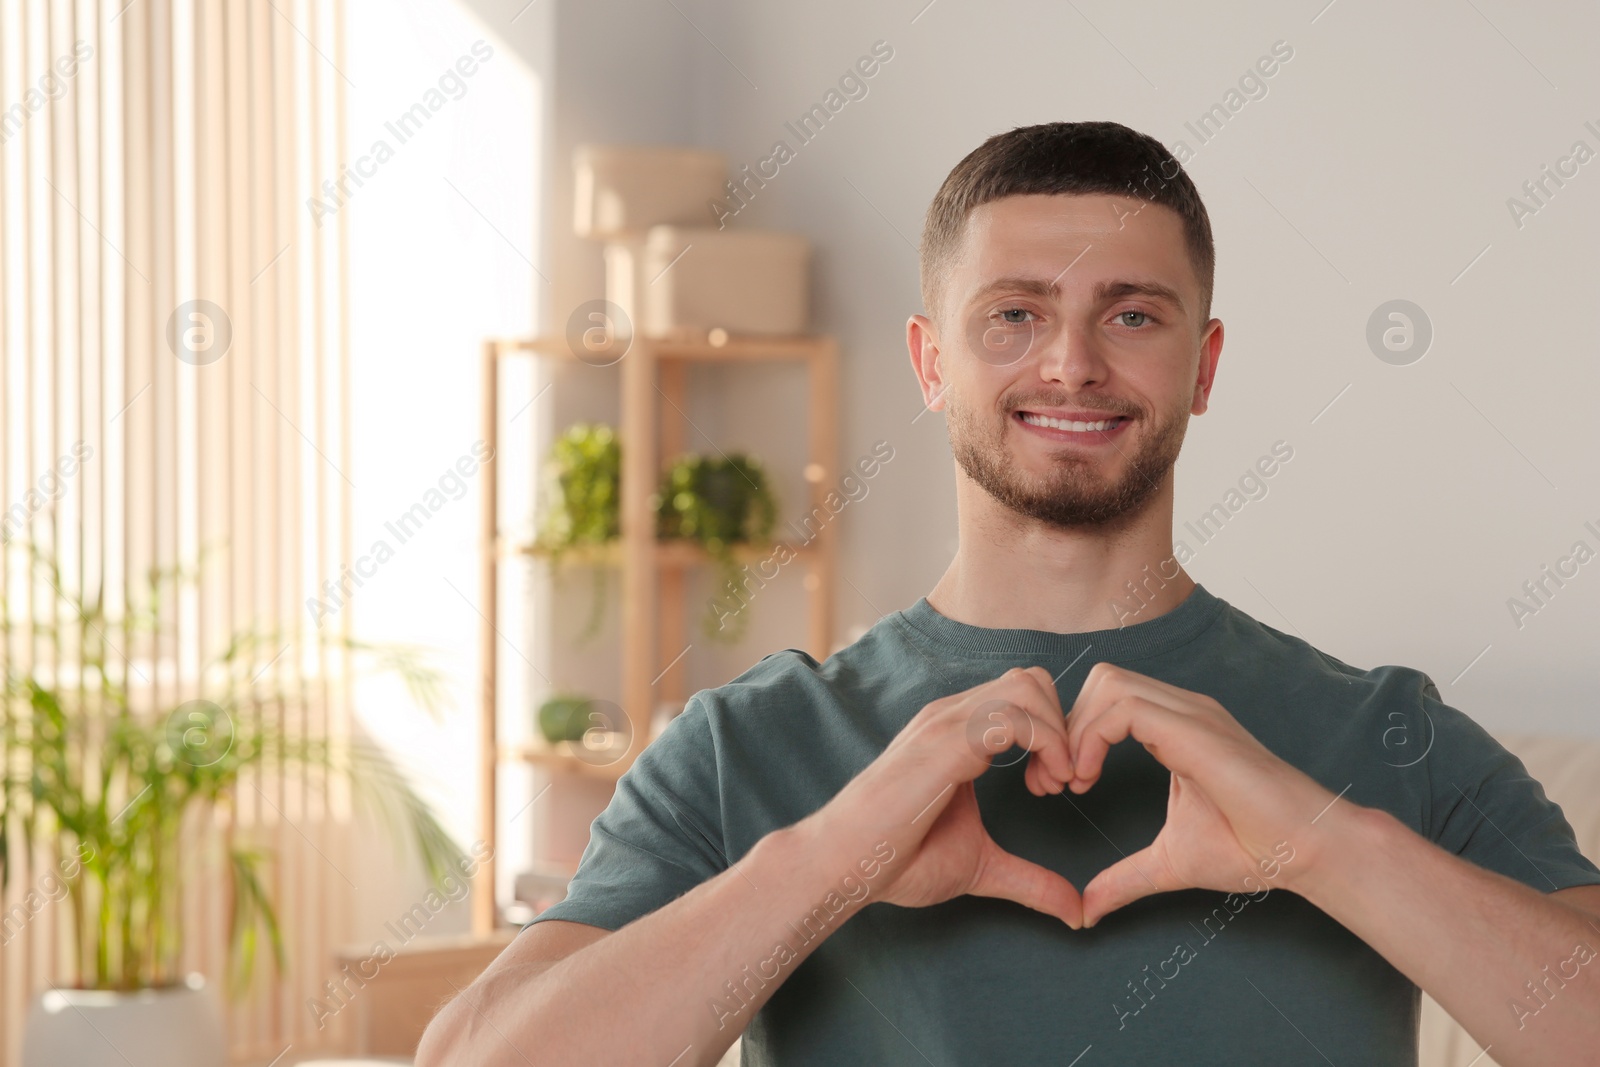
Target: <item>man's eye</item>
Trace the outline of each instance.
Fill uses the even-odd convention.
[[[1117,317],[1121,324],[1133,328],[1137,328],[1149,321],[1149,315],[1143,311],[1131,310],[1120,312]],[[1126,321],[1128,316],[1136,316],[1141,321],[1135,322]]]
[[[999,313],[1003,322],[1010,325],[1018,325],[1023,324],[1027,321],[1026,318],[1019,316],[1027,316],[1033,314],[1026,309],[1016,308],[1002,309]]]

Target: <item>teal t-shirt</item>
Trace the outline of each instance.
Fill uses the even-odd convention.
[[[722,687],[700,691],[620,779],[613,799],[597,818],[566,899],[537,915],[616,930],[726,869],[766,834],[818,810],[875,757],[924,705],[1020,666],[1041,665],[1055,675],[1063,708],[1070,708],[1093,664],[1103,660],[1214,698],[1271,751],[1353,803],[1385,810],[1445,850],[1542,891],[1600,882],[1600,870],[1580,853],[1568,822],[1521,762],[1462,712],[1445,705],[1427,674],[1401,666],[1356,669],[1254,619],[1199,585],[1175,610],[1119,628],[1074,634],[976,627],[941,616],[921,597],[821,663],[797,648],[774,652]],[[1419,988],[1362,941],[1303,898],[1266,882],[1249,895],[1190,890],[1145,897],[1080,932],[1013,902],[969,896],[922,909],[870,902],[793,971],[744,1031],[742,1054],[747,1067],[858,1064],[1218,1064],[1415,1065]],[[1036,797],[1024,786],[1022,749],[1004,754],[974,783],[984,823],[1000,847],[1061,873],[1081,889],[1100,870],[1151,842],[1165,820],[1169,773],[1131,738],[1112,748],[1099,781],[1087,794]]]

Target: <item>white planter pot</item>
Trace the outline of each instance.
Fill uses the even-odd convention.
[[[226,1049],[219,1006],[201,974],[190,974],[183,985],[131,993],[74,989],[50,990],[34,998],[27,1021],[22,1052],[22,1067],[212,1067],[225,1067]]]

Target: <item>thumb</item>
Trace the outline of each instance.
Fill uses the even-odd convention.
[[[1181,888],[1168,873],[1166,864],[1154,844],[1127,856],[1098,873],[1085,888],[1082,896],[1084,927],[1092,927],[1105,915],[1146,896]]]
[[[1081,929],[1083,920],[1083,901],[1076,887],[1068,880],[1055,872],[1003,850],[990,839],[984,846],[979,871],[967,893],[975,895],[1011,900],[1035,910],[1057,917],[1074,929]]]

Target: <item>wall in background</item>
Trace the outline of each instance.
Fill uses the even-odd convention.
[[[534,17],[486,19],[458,0],[350,0],[346,148],[354,178],[335,168],[324,208],[344,217],[351,236],[352,464],[353,558],[344,562],[362,576],[337,610],[350,613],[361,638],[424,646],[444,673],[452,705],[435,721],[392,679],[367,679],[357,688],[357,713],[364,727],[410,769],[464,847],[475,843],[478,698],[478,525],[484,451],[479,415],[480,349],[484,336],[530,333],[539,304],[540,154],[545,90],[537,54],[540,26]],[[363,937],[393,940],[389,927],[427,894],[421,878],[376,854],[362,856],[357,894]],[[441,935],[466,931],[469,911],[459,895],[451,906],[429,917],[424,934]],[[538,657],[512,613],[504,624],[507,661]],[[530,481],[514,450],[502,449],[502,475],[509,486]],[[511,423],[511,431],[531,431],[533,416],[525,411]]]

